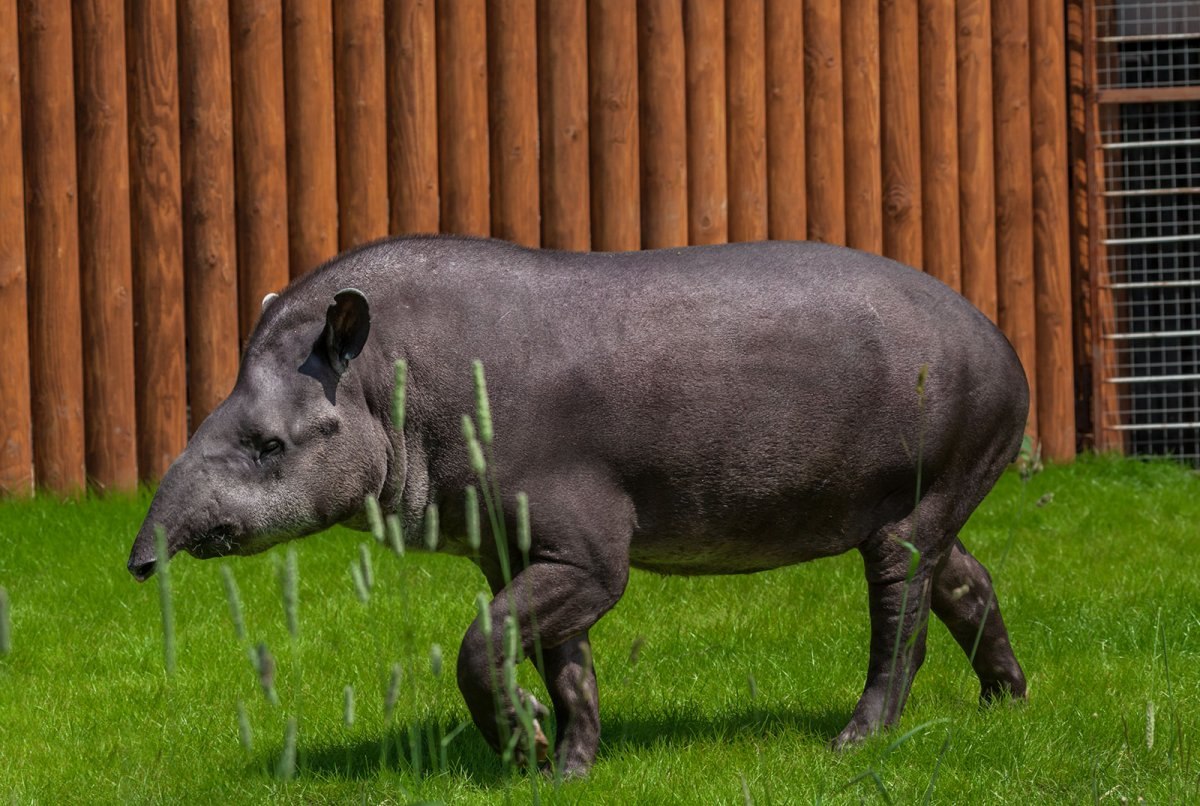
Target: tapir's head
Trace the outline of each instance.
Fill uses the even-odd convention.
[[[370,364],[362,353],[370,332],[370,310],[364,294],[348,288],[336,294],[326,310],[323,302],[306,305],[299,294],[264,300],[264,317],[247,349],[233,393],[200,425],[186,448],[165,474],[131,550],[127,568],[141,581],[155,571],[155,528],[162,527],[170,556],[182,550],[198,558],[257,553],[279,543],[324,529],[359,512],[366,494],[379,494],[387,474],[390,438],[364,381]]]

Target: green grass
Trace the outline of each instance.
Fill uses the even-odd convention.
[[[1072,467],[1051,468],[1030,482],[1023,517],[1019,479],[1009,473],[966,528],[963,541],[993,570],[1016,651],[1031,681],[1028,705],[977,709],[977,681],[942,625],[931,627],[928,657],[899,728],[847,753],[833,754],[826,745],[848,718],[863,684],[867,641],[866,595],[856,554],[749,577],[680,579],[634,572],[624,600],[593,632],[604,724],[600,757],[590,779],[561,786],[538,780],[540,797],[548,802],[742,802],[744,786],[755,803],[884,801],[870,777],[850,783],[872,768],[895,802],[921,802],[937,767],[931,803],[1196,801],[1200,796],[1200,762],[1195,758],[1200,708],[1200,478],[1170,464],[1085,458]],[[431,771],[427,745],[420,776],[393,748],[414,729],[423,736],[448,734],[468,717],[453,680],[456,651],[484,580],[468,561],[440,556],[393,557],[372,546],[375,583],[368,605],[360,603],[348,570],[364,537],[340,530],[299,542],[299,635],[289,635],[279,590],[285,550],[227,562],[240,588],[249,643],[265,642],[276,661],[277,706],[268,702],[230,618],[219,566],[183,558],[172,564],[176,673],[166,675],[158,589],[131,581],[123,562],[148,500],[59,503],[48,499],[0,505],[0,582],[11,598],[11,653],[0,657],[0,799],[15,802],[316,802],[377,801],[529,802],[531,780],[505,771],[470,724],[446,746],[447,768]],[[298,718],[297,770],[290,782],[275,777],[289,717]],[[390,726],[385,729],[384,694],[394,661],[404,669]],[[238,703],[243,703],[254,737],[249,752],[239,742]],[[355,724],[343,726],[345,686],[355,688]],[[432,643],[444,647],[444,671],[435,679],[428,658]],[[1155,708],[1154,744],[1147,747],[1147,703]],[[915,727],[921,729],[883,758],[894,741]],[[392,746],[380,768],[380,741],[385,735]],[[522,680],[541,695],[526,663]],[[1000,565],[1011,532],[1014,548]]]

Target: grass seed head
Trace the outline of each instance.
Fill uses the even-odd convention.
[[[441,675],[443,663],[443,652],[439,643],[433,643],[430,649],[430,658],[431,672],[436,679]]]
[[[175,640],[173,607],[169,569],[169,554],[164,528],[156,525],[155,530],[156,572],[158,580],[164,644],[164,663],[168,675],[173,675],[175,670]]]
[[[267,700],[273,705],[277,705],[279,701],[275,689],[275,660],[264,642],[259,642],[255,648],[253,658],[260,685]]]
[[[399,690],[402,677],[402,669],[401,664],[397,662],[392,664],[389,684],[385,696],[385,720],[390,723],[399,694]]]
[[[467,448],[470,467],[476,475],[482,477],[486,471],[486,464],[480,442],[476,434],[474,423],[468,415],[462,415],[462,431]]]
[[[11,626],[9,600],[8,593],[4,587],[0,587],[0,655],[7,655],[11,653]]]
[[[439,514],[437,505],[432,503],[427,506],[424,524],[424,540],[426,548],[430,551],[436,551],[439,540]]]
[[[344,689],[343,721],[344,727],[348,729],[352,728],[355,720],[355,703],[353,686],[347,684]]]
[[[371,532],[377,542],[384,543],[386,539],[384,520],[378,500],[372,495],[368,495],[364,500],[364,506]]]
[[[370,547],[367,543],[361,543],[359,547],[359,563],[361,567],[363,580],[368,591],[373,590],[375,578],[371,556]]]
[[[283,780],[291,780],[296,774],[296,751],[298,727],[296,717],[289,717],[286,725],[283,749],[276,767],[277,777]]]
[[[492,634],[492,626],[490,610],[490,601],[483,592],[479,592],[476,598],[476,602],[481,631],[486,637],[490,638]]]
[[[529,502],[527,494],[523,492],[517,492],[517,545],[523,555],[527,555],[530,549],[531,541]]]
[[[476,415],[479,425],[479,435],[483,444],[491,446],[493,439],[493,427],[483,365],[480,360],[476,359],[472,363],[476,403]]]
[[[385,520],[385,524],[389,546],[393,552],[399,557],[404,556],[403,528],[399,516],[395,514],[389,514]]]
[[[227,565],[221,565],[220,570],[231,619],[237,639],[241,642],[245,640],[246,635],[239,590],[232,569]]]
[[[355,590],[356,596],[360,602],[365,605],[369,603],[371,594],[363,574],[363,570],[361,564],[352,561],[349,565],[349,570]]]
[[[520,645],[520,634],[516,622],[512,616],[508,614],[505,618],[504,624],[505,654],[508,659],[519,659]]]
[[[918,371],[918,375],[916,389],[919,398],[924,398],[926,390],[926,385],[929,369],[928,364],[922,364]]]
[[[467,541],[472,551],[478,553],[481,543],[481,533],[479,503],[477,490],[472,484],[465,489],[465,510]]]
[[[253,747],[253,738],[248,715],[243,703],[240,699],[236,705],[239,734],[239,741],[244,750],[248,753],[252,751]]]
[[[294,638],[298,637],[299,631],[298,604],[298,557],[294,547],[289,547],[280,577],[281,593],[287,626],[290,635]]]
[[[1146,714],[1146,746],[1148,751],[1153,749],[1155,737],[1155,705],[1153,700],[1147,701]]]
[[[394,430],[402,433],[404,429],[406,407],[407,385],[407,362],[401,359],[396,361],[394,366],[395,382],[392,399],[392,420]]]

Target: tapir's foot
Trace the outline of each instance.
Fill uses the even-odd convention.
[[[549,710],[531,695],[523,691],[519,691],[526,708],[530,709],[533,735],[533,748],[536,764],[541,765],[546,763],[548,758],[549,742],[542,728],[542,724],[550,715]],[[529,741],[525,734],[525,726],[514,710],[509,713],[510,730],[514,741],[512,758],[515,765],[521,769],[529,765]]]
[[[878,730],[878,725],[872,725],[865,720],[861,720],[856,717],[831,741],[831,749],[837,751],[848,750],[859,744]]]
[[[987,706],[1000,702],[1023,703],[1027,698],[1027,685],[1025,679],[1018,666],[1015,675],[1007,676],[1002,679],[990,679],[981,681],[980,706]]]

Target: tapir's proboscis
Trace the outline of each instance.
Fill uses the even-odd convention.
[[[584,774],[597,757],[601,725],[588,631],[623,596],[631,566],[663,574],[738,574],[766,570],[858,549],[864,561],[870,616],[870,642],[865,689],[834,746],[851,744],[898,719],[925,651],[926,616],[932,610],[971,658],[985,699],[1025,696],[1026,680],[1013,653],[988,573],[958,539],[959,530],[1021,448],[1028,407],[1026,374],[1002,333],[963,297],[926,274],[881,257],[818,243],[765,242],[604,254],[535,250],[484,239],[427,236],[380,241],[342,255],[266,300],[230,396],[203,422],[162,480],[127,563],[138,580],[154,573],[156,526],[164,530],[170,555],[182,550],[200,558],[252,554],[339,523],[366,529],[365,497],[400,515],[405,535],[421,536],[427,505],[438,504],[442,551],[476,558],[492,590],[492,623],[516,613],[522,652],[529,658],[537,635],[557,725],[554,761],[565,774]],[[486,531],[478,556],[468,546],[463,492],[476,481],[462,432],[461,416],[475,411],[471,363],[485,366],[495,432],[491,463],[507,520],[516,519],[516,492],[528,494],[532,540],[526,563],[512,546],[511,583],[501,572],[498,549]],[[520,725],[497,670],[501,629],[489,641],[476,619],[462,641],[456,676],[474,721],[493,747]],[[404,431],[393,428],[391,403],[397,360],[408,362]],[[799,626],[805,615],[782,600],[775,606]]]

